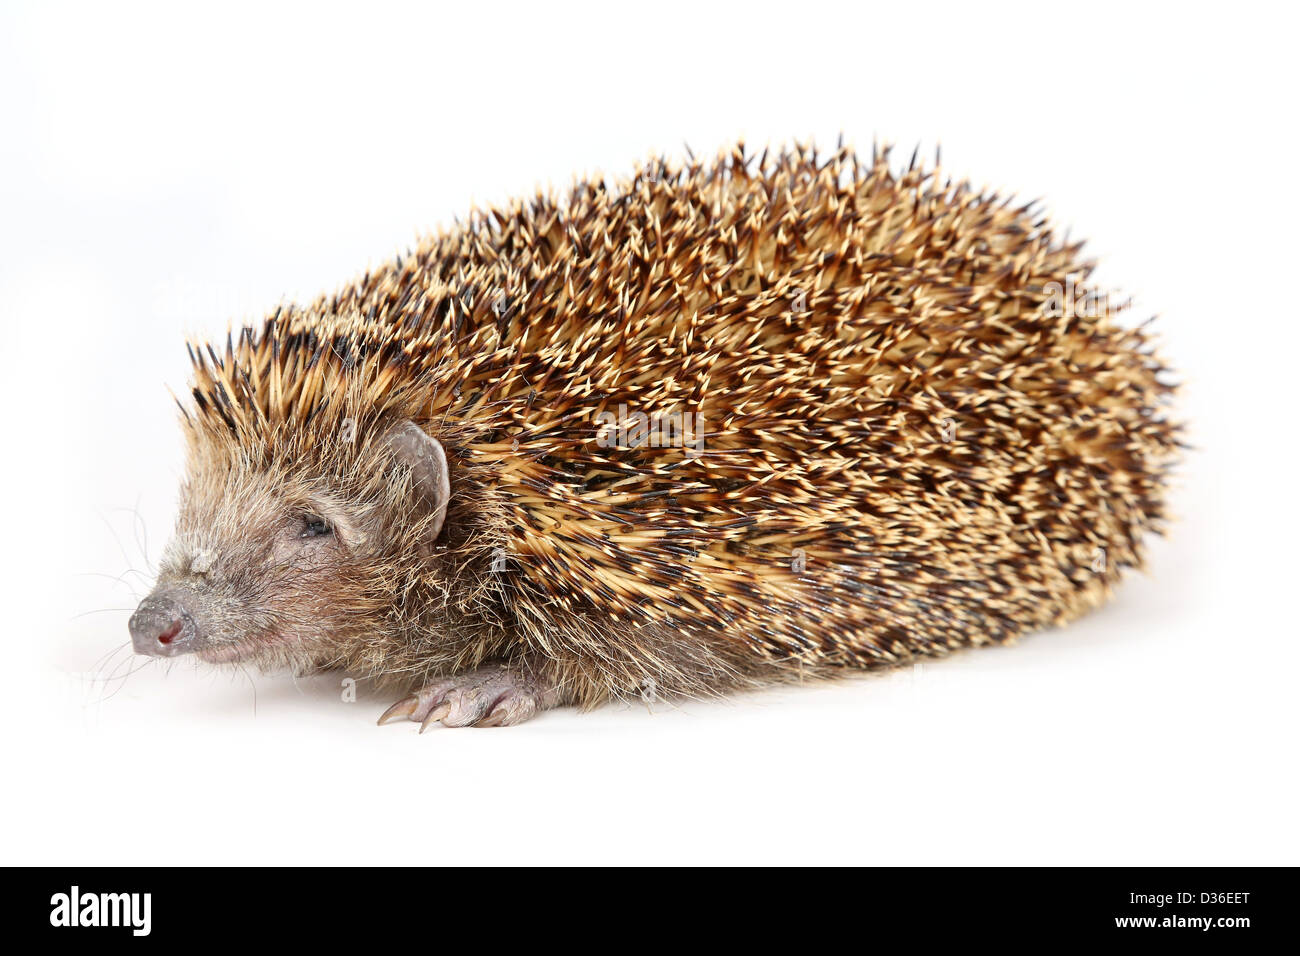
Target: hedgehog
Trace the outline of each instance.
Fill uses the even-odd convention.
[[[398,700],[379,720],[450,726],[510,726],[555,706],[712,697],[747,688],[870,671],[981,645],[1004,644],[1100,605],[1126,569],[1142,566],[1145,535],[1165,530],[1165,491],[1182,442],[1168,408],[1175,390],[1148,334],[1117,321],[1127,304],[1098,293],[1080,243],[1061,238],[1035,208],[942,175],[940,161],[892,163],[888,147],[862,158],[842,142],[829,153],[804,144],[756,153],[739,144],[709,160],[656,158],[622,179],[576,178],[570,188],[479,210],[311,305],[286,305],[214,343],[189,342],[193,386],[179,410],[188,453],[175,533],[161,558],[156,585],[128,622],[137,653],[305,673],[331,669],[393,689]]]

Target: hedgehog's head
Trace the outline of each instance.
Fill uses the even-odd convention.
[[[379,419],[361,435],[346,427],[332,434],[287,423],[253,445],[246,439],[217,440],[210,429],[192,427],[188,473],[183,489],[176,533],[165,551],[156,585],[131,617],[130,630],[136,652],[160,658],[191,654],[211,663],[250,661],[262,666],[312,666],[355,655],[355,642],[373,638],[385,627],[402,597],[421,581],[442,530],[451,492],[447,459],[441,444],[413,421]]]

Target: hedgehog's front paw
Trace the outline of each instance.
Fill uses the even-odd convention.
[[[506,726],[521,723],[539,712],[555,705],[559,696],[536,679],[512,668],[488,667],[430,683],[415,694],[397,702],[379,718],[380,725],[403,717],[421,723],[421,734],[439,721],[447,727],[478,726]]]

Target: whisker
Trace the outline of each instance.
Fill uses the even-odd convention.
[[[139,510],[140,497],[137,497],[136,504],[132,508],[119,507],[112,510],[116,512],[126,512],[132,514],[134,519],[132,523],[134,541],[140,552],[146,566],[151,574],[155,573],[148,555],[148,536],[147,527]]]
[[[74,621],[90,615],[104,613],[112,613],[131,612],[136,609],[132,607],[126,607],[122,608],[98,608],[85,611],[73,616],[67,620]]]
[[[131,641],[126,641],[106,652],[95,662],[92,669],[92,673],[97,674],[104,670],[121,651],[131,645]]]
[[[100,699],[99,704],[105,703],[122,690],[129,678],[143,668],[148,666],[151,662],[148,658],[132,668],[132,658],[128,658],[116,666],[106,682],[119,681],[118,686],[107,696]],[[117,673],[124,665],[128,668],[127,672],[118,678]]]
[[[121,553],[124,560],[124,564],[128,567],[132,567],[133,564],[128,553],[123,544],[120,536],[109,520],[107,516],[102,513],[99,516],[112,535]]]
[[[258,697],[256,684],[252,676],[244,666],[242,662],[236,661],[236,668],[247,679],[253,694],[253,715],[255,719],[257,715],[257,709]]]

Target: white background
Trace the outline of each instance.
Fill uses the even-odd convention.
[[[159,7],[5,5],[0,18],[0,306],[4,355],[3,584],[4,588],[2,862],[61,864],[230,863],[768,862],[1146,864],[1299,863],[1296,815],[1295,412],[1297,216],[1294,27],[1268,6],[1023,5],[652,4],[565,8],[461,4],[435,11],[365,3],[363,12],[219,4],[204,14]],[[416,732],[415,725],[373,726],[387,699],[343,703],[338,678],[247,677],[180,664],[139,667],[125,646],[127,618],[172,523],[182,447],[167,386],[185,388],[185,332],[214,336],[280,302],[332,289],[464,210],[593,171],[626,172],[654,151],[710,153],[740,137],[753,145],[808,135],[829,146],[839,131],[864,150],[875,134],[910,148],[941,142],[948,171],[1045,201],[1056,222],[1090,238],[1102,285],[1136,293],[1138,319],[1158,312],[1163,351],[1187,381],[1180,407],[1194,443],[1173,498],[1181,520],[1107,609],[1068,628],[895,675],[700,704],[553,712],[516,729]]]

